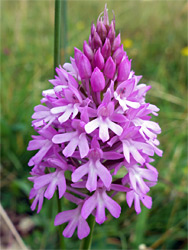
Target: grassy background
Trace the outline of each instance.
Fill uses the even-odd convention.
[[[117,195],[117,200],[121,203],[122,209],[121,217],[117,220],[109,216],[109,220],[101,226],[97,225],[95,228],[92,249],[186,249],[186,196],[187,192],[186,185],[187,165],[186,124],[187,58],[182,50],[187,44],[187,25],[186,25],[188,6],[187,1],[178,1],[68,1],[67,8],[67,22],[68,34],[67,55],[72,56],[74,47],[82,48],[83,40],[87,40],[89,35],[91,22],[96,22],[98,16],[104,8],[105,2],[108,3],[109,14],[112,19],[111,10],[114,10],[116,18],[116,31],[120,32],[125,45],[128,56],[133,59],[132,66],[137,75],[143,75],[143,82],[153,85],[147,96],[147,101],[159,106],[160,110],[157,120],[162,128],[162,133],[159,137],[164,154],[160,160],[157,156],[154,165],[159,171],[159,184],[152,188],[153,206],[151,210],[143,209],[141,215],[136,215],[133,209],[129,209],[125,202],[125,194]],[[40,0],[19,0],[7,1],[3,0],[1,16],[1,67],[2,71],[1,80],[1,129],[1,196],[2,204],[25,242],[32,249],[57,249],[56,229],[53,225],[53,220],[56,213],[56,199],[47,202],[38,216],[30,211],[30,202],[27,197],[32,184],[27,180],[29,169],[27,163],[33,152],[26,152],[27,145],[33,131],[31,124],[31,116],[35,105],[39,104],[41,96],[41,91],[50,87],[48,80],[53,77],[53,36],[54,14],[54,1]],[[78,249],[78,242],[75,235],[73,239],[66,239],[67,249]],[[24,231],[20,224],[25,218],[29,219],[28,229]],[[64,207],[68,208],[69,204],[65,202]]]

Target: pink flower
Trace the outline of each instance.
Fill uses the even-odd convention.
[[[74,171],[72,175],[72,181],[75,182],[79,181],[81,178],[87,174],[88,174],[88,180],[87,178],[86,188],[91,192],[97,189],[97,177],[101,177],[100,178],[103,183],[105,187],[109,188],[110,185],[112,181],[112,177],[109,171],[106,167],[101,164],[100,159],[102,158],[103,154],[101,150],[100,151],[100,146],[96,139],[94,138],[91,145],[92,148],[91,149],[88,156],[89,160],[87,163],[81,166]]]
[[[77,232],[79,240],[84,238],[87,237],[90,232],[90,229],[88,224],[86,220],[82,217],[81,212],[82,204],[80,204],[76,209],[70,210],[65,211],[60,213],[57,215],[56,216],[54,223],[55,226],[68,222],[68,224],[64,230],[63,232],[63,236],[68,238],[72,237],[73,234],[76,228],[77,228]]]
[[[74,58],[70,58],[70,62],[56,68],[57,75],[50,82],[54,88],[42,91],[43,97],[41,101],[42,105],[37,105],[34,109],[32,126],[39,135],[33,136],[28,146],[28,150],[39,150],[27,164],[32,167],[29,179],[33,184],[30,194],[30,199],[34,199],[30,209],[34,210],[38,206],[37,212],[41,211],[44,198],[51,199],[57,189],[59,194],[59,199],[64,198],[77,205],[75,209],[61,212],[55,217],[55,226],[65,223],[68,223],[63,232],[64,237],[71,237],[76,229],[79,239],[86,237],[90,231],[87,219],[90,214],[95,217],[96,223],[101,224],[107,219],[105,209],[109,211],[113,217],[118,218],[121,212],[121,207],[113,198],[119,192],[126,192],[126,200],[129,207],[134,203],[136,214],[141,212],[140,201],[145,206],[150,209],[152,205],[152,199],[148,194],[151,187],[157,183],[158,172],[151,164],[154,154],[162,156],[162,151],[158,148],[159,144],[157,137],[162,131],[156,122],[151,121],[152,115],[157,116],[158,108],[154,105],[146,102],[146,94],[151,87],[139,82],[143,76],[137,76],[131,68],[131,61],[122,46],[120,34],[115,35],[115,19],[109,22],[106,5],[104,11],[98,18],[96,27],[92,24],[88,41],[83,41],[83,52],[75,47]],[[117,174],[121,167],[125,172],[123,178],[118,178]]]
[[[118,203],[117,203],[111,198],[107,195],[105,190],[104,188],[100,188],[95,191],[95,192],[91,197],[86,200],[82,208],[81,215],[82,213],[83,218],[87,219],[87,218],[93,211],[96,207],[96,215],[95,215],[97,224],[98,223],[101,224],[106,220],[105,212],[105,208],[107,208],[112,215],[113,216],[116,218],[118,218],[119,217],[121,212],[121,208]]]
[[[107,91],[107,92],[101,104],[98,108],[97,112],[98,116],[97,118],[91,121],[85,125],[85,129],[88,134],[92,133],[95,129],[99,128],[99,136],[102,141],[105,142],[109,139],[109,134],[108,129],[112,130],[116,135],[121,135],[122,131],[123,133],[123,128],[119,125],[114,122],[113,123],[114,103],[110,101],[111,97],[110,95],[110,91]]]

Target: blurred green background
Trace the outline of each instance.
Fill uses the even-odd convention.
[[[142,213],[137,216],[133,208],[129,209],[126,203],[124,194],[117,195],[116,199],[121,203],[122,211],[120,218],[116,220],[109,215],[109,220],[102,225],[95,225],[92,249],[186,249],[186,238],[187,224],[186,220],[187,168],[186,120],[187,64],[188,49],[187,40],[187,21],[188,5],[187,1],[175,1],[171,1],[67,1],[67,44],[66,52],[68,56],[73,56],[74,47],[82,48],[83,41],[88,40],[91,22],[96,23],[98,15],[103,11],[106,2],[108,6],[110,19],[113,17],[112,10],[114,10],[116,19],[116,31],[121,33],[121,37],[129,58],[132,58],[132,69],[139,75],[143,75],[143,83],[153,85],[147,96],[147,102],[151,102],[160,108],[159,117],[155,118],[162,128],[162,133],[159,137],[161,144],[160,148],[164,151],[164,156],[160,159],[156,156],[154,166],[159,170],[159,182],[150,193],[153,198],[153,206],[150,211],[142,207]],[[31,249],[57,249],[57,229],[53,225],[54,216],[57,212],[56,197],[46,203],[39,215],[30,211],[31,202],[27,198],[32,185],[27,179],[30,169],[26,164],[34,152],[27,152],[26,148],[33,130],[31,126],[31,116],[35,105],[39,104],[42,90],[51,87],[48,81],[54,75],[53,61],[54,1],[43,0],[20,0],[8,1],[2,0],[1,5],[1,71],[1,166],[1,199],[3,207],[27,246]],[[1,236],[2,245],[14,250],[13,243],[3,220]],[[79,242],[76,235],[71,239],[65,239],[67,249],[78,249]],[[70,205],[65,202],[63,206],[66,210]]]

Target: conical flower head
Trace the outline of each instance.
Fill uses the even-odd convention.
[[[64,198],[75,204],[75,209],[61,212],[56,216],[55,225],[69,223],[63,232],[64,237],[71,237],[76,228],[80,239],[87,236],[90,230],[86,220],[90,213],[95,217],[97,223],[101,224],[106,220],[105,207],[115,219],[120,216],[121,208],[114,200],[113,196],[119,192],[126,192],[126,200],[129,207],[134,203],[136,214],[141,212],[140,200],[148,209],[152,207],[152,199],[147,194],[152,186],[157,183],[158,174],[156,169],[150,164],[155,160],[151,159],[155,153],[162,157],[162,151],[158,148],[159,142],[156,136],[162,131],[156,122],[150,121],[152,114],[156,116],[159,110],[156,106],[145,102],[146,92],[151,88],[142,83],[138,84],[142,76],[137,76],[131,69],[131,62],[121,43],[120,34],[115,34],[115,18],[110,22],[108,15],[107,6],[100,15],[96,25],[92,24],[88,41],[83,41],[83,51],[75,48],[74,58],[70,58],[70,62],[56,68],[57,76],[50,81],[54,88],[43,91],[42,105],[35,106],[32,125],[39,135],[33,136],[33,140],[29,143],[28,150],[40,150],[29,160],[29,166],[33,167],[29,179],[34,184],[29,197],[34,200],[30,209],[34,210],[38,204],[38,212],[41,211],[44,198],[51,199],[57,189],[59,193],[59,198]],[[121,167],[126,172],[122,178],[115,177]]]

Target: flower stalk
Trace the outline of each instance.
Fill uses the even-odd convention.
[[[61,250],[65,250],[66,249],[65,246],[64,238],[62,234],[63,229],[64,229],[63,225],[59,225],[58,228],[58,243],[59,247]],[[60,213],[62,211],[61,200],[62,199],[59,199],[58,191],[56,191],[57,198],[57,202],[58,212]]]
[[[61,7],[62,1],[60,0],[55,0],[55,18],[54,41],[54,70],[55,72],[55,68],[59,66],[61,61],[61,55],[60,51],[61,43],[61,12]]]
[[[55,0],[55,18],[54,37],[54,70],[55,72],[55,68],[59,66],[61,63],[61,12],[62,6],[61,8],[62,1],[60,0]],[[58,226],[58,241],[60,249],[65,249],[64,237],[62,235],[62,225]],[[62,210],[61,205],[61,200],[60,200],[58,195],[58,191],[56,191],[57,197],[57,205],[59,214]]]

